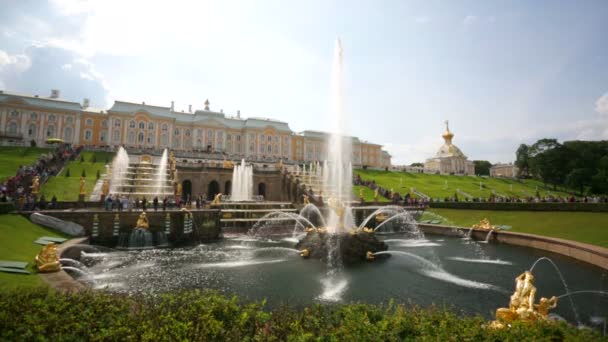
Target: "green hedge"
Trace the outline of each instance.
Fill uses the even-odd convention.
[[[477,202],[433,202],[428,204],[430,208],[460,209],[483,210],[494,210],[517,211],[569,211],[592,212],[608,212],[608,203],[519,203],[515,202],[507,203]]]
[[[0,214],[4,214],[9,213],[15,211],[15,207],[13,203],[9,202],[0,202]]]
[[[565,323],[539,323],[530,325],[518,324],[507,330],[493,330],[482,327],[487,323],[482,317],[460,317],[447,309],[407,307],[390,302],[384,306],[360,304],[338,305],[316,305],[301,309],[281,308],[270,311],[263,309],[264,303],[241,304],[236,298],[228,298],[214,293],[194,291],[156,296],[132,297],[90,291],[73,294],[59,294],[43,289],[34,289],[0,293],[0,340],[15,341],[27,340],[54,341],[106,340],[119,341],[139,340],[144,341],[174,340],[185,341],[390,341],[413,340],[446,341],[474,341],[573,340],[588,341],[601,339],[598,333],[585,329],[578,329]]]

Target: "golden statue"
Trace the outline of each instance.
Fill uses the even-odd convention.
[[[364,201],[364,192],[363,188],[360,188],[359,193],[359,197],[361,201]]]
[[[170,170],[173,171],[176,169],[176,162],[175,157],[173,151],[171,151],[169,155],[169,162]]]
[[[219,206],[221,203],[221,199],[222,193],[219,193],[215,195],[213,201],[211,203],[212,206]]]
[[[102,184],[101,191],[104,196],[107,196],[109,192],[109,186],[110,188],[109,181],[106,179],[104,179]]]
[[[366,227],[365,226],[362,230],[363,232],[368,233],[373,233],[374,231],[374,229]]]
[[[379,193],[377,186],[376,189],[374,191],[374,202],[377,202],[378,201]]]
[[[530,271],[526,271],[515,279],[515,290],[512,296],[510,297],[509,308],[500,308],[496,310],[496,320],[490,323],[490,328],[503,328],[516,320],[521,321],[530,322],[538,320],[547,320],[549,310],[557,307],[557,298],[554,296],[550,298],[541,298],[539,304],[535,304],[536,288],[534,285],[534,276]]]
[[[57,247],[55,243],[50,242],[43,246],[41,251],[35,256],[36,269],[41,273],[60,271],[61,267],[57,253]]]
[[[136,228],[148,229],[149,228],[149,224],[148,219],[146,215],[146,213],[145,211],[141,213],[137,221],[135,229]]]
[[[366,260],[367,260],[371,261],[375,259],[375,258],[374,254],[370,251],[369,250],[366,254]]]
[[[278,166],[279,170],[282,170],[284,166],[283,164],[283,160],[282,158],[280,159],[279,160]]]
[[[84,177],[80,177],[80,181],[79,194],[81,195],[85,195],[85,181]]]
[[[378,223],[382,222],[387,219],[388,216],[385,214],[382,213],[377,215],[376,214],[375,219]]]
[[[310,204],[309,197],[308,195],[304,194],[303,197],[303,204],[305,205]]]
[[[313,227],[308,227],[310,228],[306,228],[305,231],[307,233],[316,232],[317,230],[317,229]]]
[[[234,168],[234,164],[233,162],[226,159],[224,159],[223,162],[223,168],[230,169]]]
[[[308,258],[310,255],[310,251],[308,249],[304,249],[300,251],[299,252],[301,257],[306,258]]]
[[[182,184],[178,182],[176,182],[175,187],[175,196],[180,197],[182,194]]]
[[[337,228],[337,230],[341,230],[345,227],[343,227],[343,222],[344,222],[343,218],[345,211],[345,207],[343,203],[338,199],[332,197],[328,199],[328,206],[335,212],[338,217],[338,222],[339,226],[335,228]]]
[[[479,223],[472,226],[472,228],[476,229],[493,230],[497,229],[497,227],[493,225],[491,225],[489,220],[487,218],[483,218]]]
[[[31,188],[31,193],[33,194],[37,194],[39,190],[39,176],[35,176],[33,179],[32,184],[30,188]]]

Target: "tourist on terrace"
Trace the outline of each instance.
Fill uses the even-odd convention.
[[[110,195],[109,194],[105,201],[105,210],[107,211],[111,211],[112,209],[112,196]]]
[[[158,197],[154,197],[153,202],[154,211],[158,211]]]

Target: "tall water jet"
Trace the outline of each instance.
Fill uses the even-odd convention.
[[[332,132],[330,136],[328,154],[327,173],[324,177],[323,191],[326,195],[326,198],[334,198],[340,203],[344,203],[352,199],[352,170],[347,169],[351,166],[351,143],[350,138],[346,135],[347,131],[347,121],[343,111],[343,86],[342,82],[343,64],[343,52],[341,42],[338,38],[335,45],[332,71],[331,88],[332,106],[331,110],[332,124]],[[331,211],[328,221],[328,232],[335,233],[344,228],[343,216]]]
[[[128,171],[129,163],[129,157],[125,149],[121,145],[112,163],[111,170],[112,177],[110,187],[110,193],[115,193],[119,191],[124,183],[125,178]]]
[[[166,184],[167,186],[167,171],[168,153],[167,149],[164,149],[157,170],[155,177],[155,193],[158,194],[162,193]]]
[[[232,187],[230,199],[232,201],[249,201],[253,199],[253,167],[250,165],[246,165],[245,160],[246,159],[242,159],[240,165],[236,164],[234,166],[232,178]]]

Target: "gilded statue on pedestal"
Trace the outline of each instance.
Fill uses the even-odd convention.
[[[234,168],[234,164],[233,162],[226,159],[224,159],[223,162],[223,168],[230,169]]]
[[[515,290],[512,296],[510,297],[509,308],[500,308],[496,310],[496,320],[490,324],[490,328],[503,328],[515,321],[519,321],[530,322],[540,320],[548,320],[548,312],[557,306],[557,298],[554,296],[548,299],[544,297],[540,299],[539,304],[535,304],[536,288],[534,285],[534,276],[530,271],[526,271],[516,278]]]
[[[374,191],[374,202],[377,202],[378,201],[379,193],[378,189],[377,187]]]
[[[136,224],[136,228],[140,228],[147,229],[149,228],[149,224],[146,212],[142,212],[139,217]]]
[[[178,182],[176,182],[175,185],[175,191],[174,195],[177,197],[181,197],[182,193],[182,184]]]
[[[309,197],[308,195],[304,194],[303,197],[303,204],[305,205],[310,204]]]
[[[31,193],[33,194],[37,194],[39,191],[39,176],[35,176],[33,179],[32,184],[30,188],[31,188]]]
[[[212,206],[219,206],[221,203],[221,199],[222,193],[217,193],[219,194],[216,194],[212,202],[211,203]]]
[[[493,225],[491,225],[489,220],[487,218],[483,218],[479,223],[472,226],[472,228],[476,229],[493,230],[497,229],[497,227]]]
[[[363,201],[364,203],[364,192],[363,188],[360,188],[359,191],[359,197],[362,203]]]
[[[110,186],[109,181],[106,179],[104,179],[102,185],[101,190],[102,194],[104,197],[108,195]]]
[[[41,251],[36,255],[35,260],[37,270],[42,273],[60,271],[61,267],[59,260],[59,257],[57,253],[57,247],[55,243],[50,242],[43,246]]]
[[[85,181],[84,177],[80,177],[79,194],[81,195],[85,195]]]

